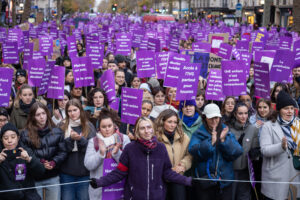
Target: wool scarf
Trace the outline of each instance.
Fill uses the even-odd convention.
[[[76,127],[81,126],[81,120],[79,119],[74,121],[71,119],[69,119],[69,124],[67,130],[65,134],[65,139],[69,137],[70,137],[71,133],[72,127]],[[74,141],[74,147],[72,151],[75,152],[79,151],[78,150],[77,141]]]
[[[153,137],[149,140],[147,140],[139,138],[137,141],[143,145],[148,149],[154,149],[157,145],[157,141],[155,136]]]

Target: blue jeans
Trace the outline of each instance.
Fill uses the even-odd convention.
[[[61,190],[60,186],[50,186],[52,187],[42,188],[38,188],[37,191],[41,198],[43,199],[43,189],[45,189],[45,200],[60,200],[61,195]],[[35,184],[36,187],[40,186],[44,186],[51,185],[60,184],[60,180],[59,176],[55,176],[57,177],[54,177],[40,181],[36,181]]]
[[[89,182],[84,182],[86,183],[71,184],[67,185],[62,185],[61,188],[61,196],[62,200],[89,200],[88,190],[89,184]],[[73,176],[61,173],[60,176],[60,180],[62,184],[65,183],[66,183],[89,180],[89,176],[85,176],[81,177]]]

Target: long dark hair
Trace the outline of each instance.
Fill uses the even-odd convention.
[[[104,98],[103,106],[106,107],[108,107],[108,100],[107,96],[105,92],[102,88],[95,88],[91,90],[88,94],[87,101],[88,99],[87,105],[90,106],[94,106],[93,99],[93,98],[95,94],[95,93],[100,92],[101,92]]]
[[[234,109],[232,113],[231,118],[229,122],[230,127],[231,126],[234,126],[234,124],[237,120],[236,118],[236,114],[238,110],[238,108],[243,107],[245,106],[248,110],[248,120],[250,116],[250,114],[249,107],[243,102],[242,101],[238,101],[235,105]]]
[[[103,108],[100,113],[99,117],[98,118],[99,127],[100,127],[101,121],[105,119],[109,119],[110,118],[117,127],[120,127],[121,123],[120,117],[119,117],[117,112],[112,109],[104,108]]]
[[[39,108],[43,109],[46,113],[47,117],[46,126],[47,127],[51,129],[55,126],[53,122],[52,121],[50,113],[48,109],[45,105],[40,102],[35,102],[31,107],[29,113],[26,124],[26,129],[28,130],[28,134],[30,142],[32,143],[35,148],[39,148],[40,146],[40,138],[38,134],[38,130],[39,128],[37,124],[37,122],[35,118],[35,115],[38,109]]]
[[[64,96],[66,96],[70,99],[68,100],[71,100],[71,94],[66,90],[64,90]],[[59,109],[58,102],[58,101],[56,98],[54,102],[54,107],[55,109]]]

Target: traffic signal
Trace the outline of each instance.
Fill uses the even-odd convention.
[[[117,9],[117,4],[113,4],[112,7],[112,11],[114,11],[114,13]]]

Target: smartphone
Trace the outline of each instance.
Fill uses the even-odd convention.
[[[17,156],[18,158],[21,154],[21,150],[19,149],[16,149],[12,150],[7,150],[3,152],[7,154],[7,158],[16,159]]]

